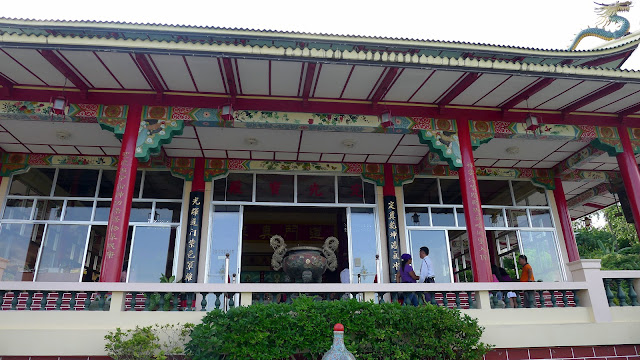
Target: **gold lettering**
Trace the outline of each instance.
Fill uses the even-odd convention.
[[[195,197],[192,202],[192,205],[199,205],[197,206],[201,205],[200,200],[199,202],[199,197]]]
[[[389,214],[389,218],[393,219],[396,216],[395,211],[390,211]]]
[[[191,229],[189,232],[189,236],[197,237],[197,229]]]
[[[398,263],[397,261],[393,263],[392,267],[393,267],[395,271],[398,271],[400,266],[399,261]]]
[[[115,255],[116,254],[112,251],[107,251],[107,257],[110,259],[114,257]]]
[[[197,218],[193,217],[195,218],[191,218],[190,223],[191,226],[196,226],[197,224]]]
[[[187,258],[190,259],[195,259],[196,255],[195,257],[195,252],[193,250],[189,250],[187,254]]]
[[[197,208],[193,208],[190,213],[193,216],[197,216],[199,214],[199,210],[201,209]]]
[[[107,244],[108,248],[116,250],[115,249],[115,244],[111,242],[110,242]]]
[[[390,237],[395,239],[395,237],[396,239],[398,235],[397,231],[394,230],[390,232],[389,235]]]
[[[397,251],[394,251],[392,257],[393,260],[398,260],[400,259],[399,254]]]
[[[396,222],[392,220],[393,221],[389,221],[389,229],[391,229],[396,230],[397,228]]]
[[[398,250],[398,243],[397,241],[393,241],[392,243],[391,241],[391,249],[396,250]]]
[[[187,264],[187,270],[191,270],[195,267],[194,266],[195,261],[188,261]]]
[[[395,203],[394,201],[390,201],[388,205],[388,209],[390,210],[394,210],[396,209],[395,207]]]
[[[190,281],[194,280],[193,279],[193,273],[187,273],[185,276],[185,280]]]
[[[190,239],[188,242],[188,246],[191,248],[195,247],[195,241],[194,239]]]

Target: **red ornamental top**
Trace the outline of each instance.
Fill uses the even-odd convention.
[[[334,325],[334,331],[337,331],[344,332],[344,326],[342,324],[338,323]]]

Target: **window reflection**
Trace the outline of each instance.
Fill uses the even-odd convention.
[[[28,172],[21,174],[13,175],[9,195],[38,196],[48,196],[50,195],[56,168],[31,168]]]
[[[38,253],[44,231],[45,224],[25,224],[5,223],[0,226],[0,257],[7,259],[8,263],[1,280],[4,281],[32,281]]]
[[[58,175],[54,192],[54,196],[67,197],[94,197],[95,195],[98,178],[99,170],[79,169],[58,169]]]
[[[440,203],[438,191],[437,178],[415,178],[413,182],[412,182],[403,186],[404,194],[404,204],[438,204]]]
[[[134,232],[134,236],[129,268],[128,269],[128,282],[137,283],[159,283],[162,276],[171,277],[172,275],[176,227],[170,227],[136,226]]]
[[[435,278],[436,283],[451,283],[450,260],[449,251],[447,245],[447,238],[444,230],[410,230],[409,234],[413,267],[416,274],[420,274],[421,262],[419,254],[420,247],[427,246],[430,252],[429,257],[432,263],[435,274]]]
[[[22,199],[7,199],[5,205],[3,217],[4,219],[25,220],[29,220],[31,216],[32,209],[34,200]]]
[[[548,202],[545,189],[540,187],[536,186],[529,181],[512,181],[512,185],[514,194],[515,201],[517,206],[548,206]]]
[[[351,228],[352,250],[352,261],[353,267],[351,271],[351,282],[356,283],[359,275],[362,283],[373,283],[376,275],[376,261],[375,257],[377,253],[377,240],[375,224],[375,217],[372,209],[365,209],[351,208]]]
[[[532,267],[535,280],[549,282],[558,281],[562,281],[562,275],[560,269],[560,264],[556,247],[554,233],[550,231],[521,231],[522,253],[527,256],[528,262]]]
[[[226,254],[230,254],[229,275],[238,272],[238,243],[240,234],[239,230],[240,218],[240,206],[218,206],[216,205],[213,210],[213,222],[212,222],[209,258],[208,273],[207,279],[209,283],[224,283],[225,264]]]
[[[78,282],[81,276],[85,247],[89,226],[85,225],[56,225],[48,225],[45,237],[36,277],[36,281]]]

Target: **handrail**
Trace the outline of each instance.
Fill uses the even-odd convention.
[[[0,291],[55,291],[96,292],[100,291],[117,292],[219,292],[238,293],[301,292],[341,292],[345,293],[382,292],[449,292],[482,291],[569,290],[585,290],[589,288],[588,282],[533,282],[469,283],[436,283],[422,284],[400,283],[365,284],[331,284],[273,283],[251,283],[229,284],[195,283],[175,283],[171,284],[163,283],[101,283],[37,282],[0,282]]]
[[[640,270],[601,270],[599,274],[604,278],[623,278],[640,279]]]

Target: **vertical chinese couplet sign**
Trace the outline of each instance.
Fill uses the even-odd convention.
[[[184,263],[183,280],[184,283],[193,283],[197,282],[198,260],[200,240],[202,221],[202,213],[204,192],[200,191],[193,191],[190,193],[189,206],[189,216],[186,240],[185,259]]]
[[[387,231],[387,237],[389,260],[390,282],[396,282],[396,275],[400,267],[400,253],[398,229],[397,201],[395,196],[384,196],[385,220]]]

